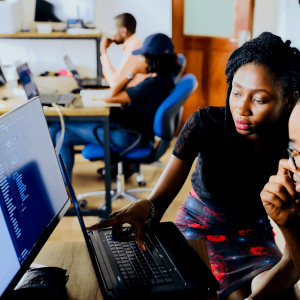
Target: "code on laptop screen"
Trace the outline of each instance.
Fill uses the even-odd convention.
[[[0,250],[0,297],[5,290],[51,222],[61,210],[68,198],[48,130],[47,125],[39,99],[35,98],[16,110],[0,118],[0,239],[1,243]]]

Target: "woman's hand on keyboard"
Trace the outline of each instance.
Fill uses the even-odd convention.
[[[112,226],[112,236],[113,240],[120,241],[126,241],[137,240],[139,246],[143,251],[147,251],[144,245],[144,237],[146,221],[147,221],[151,213],[151,206],[152,204],[149,200],[145,199],[143,200],[139,200],[134,202],[115,212],[110,215],[110,219],[105,220],[87,228],[89,231],[105,228]],[[122,225],[127,223],[132,226],[123,230]],[[136,236],[131,235],[135,230]]]

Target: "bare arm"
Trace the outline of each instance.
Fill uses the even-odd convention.
[[[167,166],[160,177],[152,193],[147,199],[139,200],[126,206],[113,214],[111,219],[103,221],[86,229],[90,230],[94,230],[111,226],[113,226],[113,233],[116,238],[122,240],[129,240],[128,235],[124,234],[121,228],[122,224],[129,223],[135,228],[137,236],[136,238],[141,249],[146,250],[144,246],[144,235],[145,223],[149,216],[152,202],[155,209],[155,219],[159,221],[170,204],[176,196],[185,182],[191,168],[192,164],[182,160],[172,155],[172,156]]]
[[[111,87],[110,91],[106,98],[105,99],[106,102],[111,103],[120,103],[124,104],[132,102],[131,101],[131,100],[125,90],[125,89],[127,85],[130,81],[130,79],[125,76],[117,82],[115,86]],[[130,74],[131,72],[134,77],[136,74],[145,73],[146,71],[147,65],[144,61],[140,61],[135,67],[131,69]]]
[[[162,174],[159,179],[152,192],[148,198],[153,204],[155,208],[156,214],[160,220],[169,206],[177,195],[181,189],[186,180],[191,168],[192,164],[182,160],[173,155],[172,155],[170,160],[167,166]]]

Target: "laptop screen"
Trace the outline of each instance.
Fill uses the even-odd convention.
[[[0,236],[0,298],[20,270],[19,277],[27,270],[22,270],[22,264],[25,269],[27,262],[31,263],[41,248],[41,240],[45,239],[45,234],[50,235],[48,227],[52,228],[54,222],[58,223],[56,217],[61,214],[62,210],[69,202],[64,183],[49,133],[42,107],[39,98],[37,97],[0,118]]]
[[[0,66],[0,86],[5,84],[6,83],[6,79],[5,78],[2,70]]]
[[[38,96],[38,90],[33,78],[33,76],[29,68],[27,63],[24,64],[16,68],[21,82],[25,91],[26,95],[29,100],[36,96]]]
[[[80,80],[81,80],[80,76],[77,71],[75,67],[72,63],[68,56],[65,56],[64,59],[69,69],[72,73],[75,79],[80,86]]]

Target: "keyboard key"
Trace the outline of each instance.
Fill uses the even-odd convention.
[[[171,283],[174,282],[172,278],[165,278],[165,280],[167,283]]]
[[[156,275],[153,276],[157,279],[157,278],[161,278],[164,277],[160,274]]]
[[[129,263],[125,263],[127,264],[124,264],[125,269],[126,267],[130,267],[132,265]]]
[[[162,275],[163,274],[165,274],[169,273],[168,270],[161,270]]]
[[[126,270],[124,268],[120,268],[121,273],[122,272]]]
[[[165,282],[165,281],[162,277],[161,279],[157,279],[157,282],[160,284],[164,284]]]
[[[121,273],[123,276],[128,274],[124,271],[121,272]]]
[[[133,268],[131,267],[126,267],[126,271],[128,272],[129,271],[133,271]]]
[[[159,269],[161,270],[165,270],[168,269],[164,266],[160,266]]]
[[[136,273],[133,271],[127,271],[128,276],[129,275],[132,275]]]
[[[156,285],[157,283],[156,279],[152,277],[153,278],[148,278],[148,281],[149,285]]]
[[[160,271],[153,271],[153,274],[156,275],[160,274]]]
[[[158,267],[151,267],[151,270],[154,271],[158,270]]]
[[[172,276],[168,273],[167,274],[163,274],[161,275],[165,278],[170,277]]]
[[[130,280],[129,279],[125,279],[125,283],[130,283]]]
[[[128,279],[128,276],[126,275],[123,276],[124,279]]]
[[[127,287],[130,288],[133,286],[130,284],[126,284]]]
[[[136,277],[135,273],[134,275],[129,275],[129,277],[130,279],[135,278],[136,278]]]

